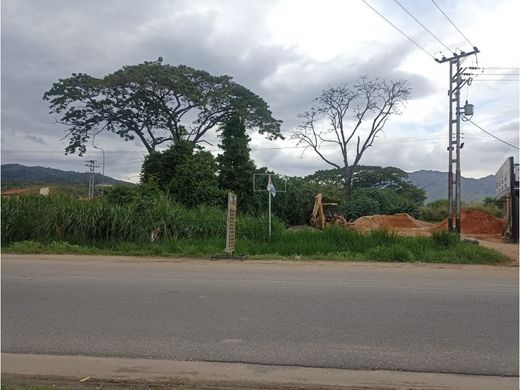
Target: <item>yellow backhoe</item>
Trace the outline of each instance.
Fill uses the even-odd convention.
[[[320,193],[315,196],[315,200],[313,209],[310,221],[310,225],[314,227],[323,230],[327,226],[331,224],[336,225],[347,227],[349,224],[343,215],[342,215],[337,212],[337,203],[324,203],[322,194]]]

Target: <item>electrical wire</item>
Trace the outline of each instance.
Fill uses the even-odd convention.
[[[409,40],[416,46],[425,53],[433,59],[435,60],[435,57],[430,53],[426,50],[414,40],[396,26],[367,2],[366,0],[362,0],[364,3],[376,13],[395,29],[398,31]]]
[[[520,79],[473,79],[472,83],[473,82],[516,82],[520,81]]]
[[[508,142],[503,140],[484,129],[480,126],[474,122],[470,119],[468,119],[468,122],[472,123],[475,126],[490,136],[501,142],[518,150],[520,150],[520,148]]]
[[[512,70],[520,70],[520,67],[480,67],[483,69],[495,69]]]
[[[483,73],[484,75],[489,76],[515,76],[520,75],[520,73]]]
[[[455,24],[440,7],[435,1],[436,0],[432,0],[432,1],[439,10],[453,26],[461,35],[472,47],[475,47],[469,40]]]
[[[397,0],[393,1],[400,7],[411,17],[425,30],[435,39],[442,45],[450,52],[452,52],[452,50],[434,34],[423,24]]]

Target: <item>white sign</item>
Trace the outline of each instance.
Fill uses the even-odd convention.
[[[509,157],[502,165],[495,175],[496,179],[496,198],[501,199],[499,198],[510,196],[511,192],[511,185],[512,179],[511,177],[513,173],[512,171],[513,163],[513,157]]]

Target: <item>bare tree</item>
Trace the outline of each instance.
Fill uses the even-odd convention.
[[[400,107],[407,101],[411,91],[406,80],[390,81],[382,79],[367,80],[365,76],[351,88],[345,83],[335,87],[330,87],[322,92],[311,109],[298,116],[303,119],[303,124],[293,132],[292,138],[314,150],[319,157],[328,164],[337,169],[343,179],[346,199],[350,199],[352,192],[352,178],[356,168],[366,150],[372,146],[378,135],[383,129],[388,119],[393,115],[400,114]],[[340,152],[341,161],[332,158],[324,154],[323,149],[327,145],[336,145]]]

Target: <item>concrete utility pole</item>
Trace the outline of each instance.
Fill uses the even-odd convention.
[[[472,79],[462,77],[466,69],[461,67],[462,62],[469,56],[479,53],[478,47],[474,47],[472,51],[467,53],[463,52],[459,54],[454,53],[453,57],[447,58],[443,56],[442,59],[434,59],[439,63],[449,62],[450,64],[448,97],[449,95],[449,133],[448,156],[449,160],[448,183],[448,231],[456,231],[459,236],[461,229],[460,223],[461,201],[461,190],[460,155],[461,145],[460,128],[461,110],[467,111],[466,114],[470,114],[470,109],[472,112],[472,106],[467,104],[462,109],[460,105],[460,92],[463,86],[467,84]],[[455,169],[455,181],[452,175]]]
[[[89,169],[90,175],[89,179],[89,183],[88,198],[91,199],[94,197],[94,186],[95,168],[97,168],[100,166],[96,165],[95,166],[96,160],[86,160],[87,164],[85,164]]]
[[[102,154],[102,171],[101,184],[103,187],[105,175],[105,153],[103,149],[101,147],[97,146],[93,143],[93,148],[101,150]]]

